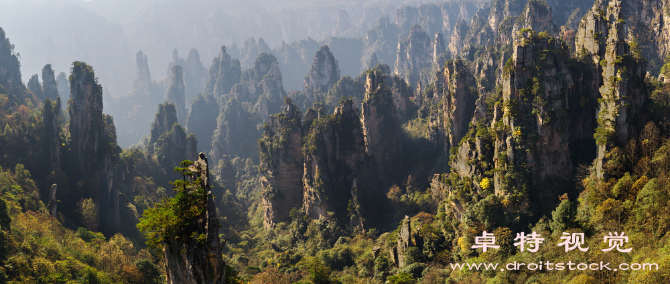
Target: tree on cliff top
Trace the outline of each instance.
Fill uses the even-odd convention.
[[[194,163],[188,160],[184,160],[175,168],[175,172],[179,172],[183,179],[172,182],[176,195],[172,198],[164,198],[152,208],[146,210],[137,226],[145,235],[147,239],[147,246],[159,252],[162,248],[163,244],[173,239],[178,238],[185,242],[188,238],[194,238],[203,239],[205,235],[197,236],[189,233],[197,231],[198,219],[205,218],[207,206],[207,193],[201,185],[201,178],[192,179],[196,174],[188,169]]]

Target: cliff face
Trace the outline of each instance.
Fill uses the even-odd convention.
[[[60,131],[61,127],[60,122],[61,102],[58,96],[54,102],[46,101],[45,102],[42,112],[46,135],[45,148],[48,153],[50,161],[50,172],[60,168],[60,149],[61,145],[60,136]]]
[[[442,64],[450,57],[447,51],[444,41],[442,33],[439,32],[435,34],[434,39],[432,43],[432,49],[433,53],[432,57],[433,59],[432,64],[435,68],[436,67]]]
[[[148,58],[141,50],[136,53],[136,72],[137,76],[133,84],[133,89],[134,89],[143,94],[148,95],[152,94],[154,92],[155,88],[154,84],[151,78],[150,70],[148,64]]]
[[[308,73],[313,60],[313,56],[323,44],[316,41],[309,37],[306,39],[289,43],[283,42],[271,52],[275,56],[276,56],[283,74],[285,86],[288,89],[301,90],[304,86],[304,74]],[[332,48],[331,51],[335,52],[331,41],[328,45]]]
[[[21,78],[20,66],[19,62],[18,57],[14,52],[14,45],[11,44],[4,31],[1,27],[0,30],[0,85],[6,88],[11,88],[16,87],[22,85]]]
[[[460,54],[463,43],[468,32],[469,26],[465,20],[459,20],[456,24],[451,35],[450,42],[449,40],[448,48],[451,54],[456,55]]]
[[[325,103],[328,108],[333,108],[338,105],[340,100],[344,97],[353,97],[356,104],[360,103],[362,101],[365,91],[364,85],[363,78],[357,77],[353,79],[348,76],[343,77],[335,83],[325,96]]]
[[[364,40],[363,62],[367,62],[371,57],[374,52],[379,62],[390,64],[396,61],[397,55],[398,38],[400,31],[398,27],[390,21],[388,17],[381,17],[376,26],[367,31]]]
[[[384,77],[380,71],[372,70],[367,72],[366,81],[366,90],[365,97],[362,104],[362,125],[365,142],[365,152],[376,159],[380,175],[385,180],[389,179],[396,165],[397,154],[401,151],[401,130],[396,113],[393,94],[390,88],[384,84]]]
[[[187,131],[195,134],[199,141],[199,151],[206,152],[210,152],[212,145],[212,136],[217,126],[216,120],[211,118],[219,117],[220,112],[220,108],[216,98],[213,94],[204,95],[200,94],[192,102],[186,124]]]
[[[210,182],[208,161],[204,154],[200,153],[198,159],[189,169],[194,172],[201,180],[201,185],[205,190],[207,194],[207,208],[205,216],[199,216],[197,221],[198,227],[194,233],[197,235],[205,235],[204,241],[200,241],[196,238],[189,238],[186,242],[179,239],[174,239],[164,245],[164,252],[166,263],[167,284],[198,284],[203,283],[224,284],[226,277],[226,265],[222,258],[221,251],[226,242],[222,243],[219,237],[219,228],[220,226],[212,193]]]
[[[598,119],[598,127],[595,135],[598,146],[598,156],[596,160],[596,172],[598,177],[603,178],[606,174],[603,168],[607,162],[606,157],[607,153],[612,147],[626,143],[643,126],[646,121],[642,113],[642,107],[647,98],[647,92],[644,80],[646,73],[646,64],[632,53],[629,45],[626,41],[626,25],[623,19],[623,12],[624,4],[620,1],[610,1],[605,10],[596,5],[581,23],[578,35],[577,48],[582,46],[594,61],[600,59],[599,63],[602,68],[602,84],[599,89],[600,97],[597,115]],[[587,36],[590,31],[598,30],[603,27],[610,29],[599,31],[601,38],[591,37]],[[609,20],[609,25],[605,25],[605,19]]]
[[[381,208],[384,202],[375,162],[367,154],[361,121],[351,99],[341,101],[331,115],[326,115],[322,107],[310,108],[303,118],[296,106],[288,99],[282,113],[272,116],[264,128],[265,132],[263,138],[258,141],[261,151],[261,159],[264,215],[266,228],[272,228],[276,223],[290,221],[289,213],[293,207],[305,212],[310,219],[327,218],[352,227],[363,228],[383,218]],[[380,128],[384,128],[384,117],[376,111],[382,109],[376,100],[369,101],[370,117],[374,117]],[[386,106],[393,107],[390,91],[386,90]],[[376,129],[371,129],[375,134],[383,133]],[[378,145],[383,143],[379,140],[374,140]],[[370,152],[378,150],[370,148]]]
[[[153,153],[161,164],[168,170],[173,165],[177,165],[191,154],[195,155],[197,148],[197,141],[194,134],[187,134],[183,128],[178,122],[177,111],[173,102],[167,102],[159,105],[154,121],[151,125],[150,135],[147,147],[149,153]]]
[[[444,117],[445,153],[448,153],[451,148],[458,145],[467,132],[475,109],[475,102],[477,99],[477,94],[472,92],[470,88],[475,85],[475,81],[467,67],[462,60],[448,61],[443,72],[444,83],[442,85],[447,88],[443,88],[443,101]],[[438,93],[440,87],[438,86]]]
[[[210,156],[213,162],[218,164],[219,160],[226,155],[233,157],[238,156],[245,158],[254,156],[258,154],[258,149],[255,142],[261,136],[259,132],[256,128],[252,114],[245,109],[240,101],[233,98],[225,103],[216,121],[216,128],[212,136],[212,140]]]
[[[186,101],[187,105],[199,94],[203,92],[208,78],[208,74],[207,69],[204,68],[202,63],[200,57],[199,53],[197,49],[191,49],[189,53],[187,58],[182,66],[184,69],[184,75],[185,93]]]
[[[168,64],[167,73],[167,77],[164,85],[168,87],[174,84],[172,76],[171,77],[173,66],[181,66],[183,75],[183,83],[185,87],[185,97],[187,103],[193,100],[197,94],[202,93],[206,85],[208,74],[207,70],[203,67],[198,50],[193,48],[189,52],[188,56],[186,60],[180,57],[177,49],[173,50],[173,60]]]
[[[414,7],[412,6],[407,6],[397,9],[394,18],[390,20],[384,17],[379,20],[378,24],[367,31],[364,40],[364,47],[362,63],[367,63],[374,53],[378,58],[380,63],[385,63],[391,65],[396,61],[398,39],[406,38],[411,32],[415,25],[422,27],[423,31],[431,37],[438,32],[444,35],[445,40],[444,44],[449,46],[451,37],[462,31],[462,38],[467,30],[463,31],[456,24],[464,20],[468,22],[477,9],[477,5],[470,2],[442,2],[444,3],[426,4]],[[375,64],[364,66],[370,68]],[[458,54],[452,51],[452,54]]]
[[[57,83],[59,96],[65,101],[69,100],[70,92],[69,82],[67,76],[65,72],[60,72],[57,77]]]
[[[420,26],[416,25],[412,29],[407,37],[398,42],[397,53],[397,58],[395,63],[394,74],[403,78],[410,84],[415,84],[419,79],[422,70],[431,66],[433,53],[431,41],[427,34],[422,30]]]
[[[417,246],[416,245],[417,236],[415,236],[415,232],[413,232],[409,216],[405,216],[405,217],[402,221],[402,223],[398,237],[397,243],[392,245],[391,250],[390,248],[391,260],[400,268],[405,267],[407,263],[406,255],[408,248]]]
[[[69,102],[69,110],[70,120],[69,129],[71,134],[72,146],[77,163],[78,173],[81,178],[87,178],[92,169],[100,162],[99,157],[99,143],[104,135],[103,124],[103,116],[102,87],[98,84],[92,67],[82,62],[74,62],[70,77],[71,99]]]
[[[150,135],[148,145],[149,149],[152,149],[155,142],[157,142],[161,135],[164,133],[170,132],[174,124],[178,123],[177,118],[177,112],[173,102],[166,102],[158,106],[158,110],[156,114],[153,122],[151,125]]]
[[[567,55],[567,49],[561,42],[555,41],[544,42],[541,37],[533,35],[529,32],[523,32],[520,40],[515,42],[512,60],[513,66],[508,75],[504,77],[503,86],[503,104],[515,104],[516,111],[511,106],[502,110],[502,121],[507,129],[511,130],[511,135],[503,135],[504,139],[497,139],[494,156],[506,152],[508,161],[503,167],[510,165],[528,164],[529,170],[532,174],[531,184],[538,189],[546,188],[548,181],[553,179],[566,180],[572,175],[572,164],[570,156],[568,122],[568,118],[559,111],[568,108],[568,99],[574,86],[574,81],[566,65]],[[534,143],[529,140],[530,152],[526,153],[516,150],[517,144],[515,139],[536,131],[539,137]],[[495,174],[496,194],[509,194],[511,189],[509,185],[505,186],[502,174]],[[526,121],[518,115],[514,115],[514,111],[535,114],[533,121]],[[535,101],[530,104],[525,98],[529,96]],[[499,164],[503,164],[502,159],[494,159]],[[553,74],[548,76],[544,74]]]
[[[237,84],[231,89],[230,96],[241,102],[249,102],[253,104],[251,112],[257,119],[263,121],[268,119],[270,114],[279,112],[281,102],[286,95],[283,86],[282,76],[277,59],[271,54],[264,53],[258,56],[253,68],[245,71],[242,76],[242,83]]]
[[[303,176],[302,129],[302,115],[296,106],[289,100],[285,100],[283,111],[270,117],[264,128],[264,138],[259,142],[261,161],[261,167],[263,171],[263,177],[261,177],[261,184],[263,191],[263,201],[265,228],[271,228],[278,222],[290,222],[289,212],[294,208],[298,209],[302,207],[303,192],[302,181]]]
[[[552,8],[543,0],[530,0],[526,5],[522,13],[515,21],[514,26],[512,31],[512,35],[516,35],[521,29],[530,29],[539,33],[545,31],[557,37],[559,30],[552,18]]]
[[[351,212],[347,212],[347,204],[356,193],[355,189],[358,181],[357,176],[366,164],[365,144],[360,120],[351,100],[348,100],[336,108],[333,114],[314,123],[306,136],[303,150],[304,154],[304,173],[303,182],[304,188],[303,207],[308,216],[312,219],[327,218],[329,212],[333,212],[336,218],[347,221]]]
[[[171,77],[170,83],[171,82],[166,94],[166,100],[174,103],[177,111],[177,118],[180,124],[185,124],[186,118],[186,106],[185,108],[186,101],[184,79],[183,69],[180,65],[176,65],[171,68],[170,79]]]
[[[318,101],[321,99],[317,97],[319,93],[326,93],[340,78],[340,72],[337,60],[335,59],[328,46],[324,44],[317,52],[310,68],[309,73],[305,76],[303,89],[306,94],[308,101],[313,103]]]
[[[573,165],[577,162],[586,164],[595,152],[588,146],[593,144],[592,136],[595,125],[595,109],[597,94],[593,87],[593,71],[588,65],[569,57],[569,51],[565,44],[546,34],[540,34],[530,31],[522,31],[514,42],[512,57],[505,66],[502,81],[502,92],[496,103],[483,104],[488,97],[483,95],[470,106],[475,109],[470,114],[472,126],[457,147],[452,147],[451,169],[457,176],[469,178],[474,189],[481,194],[490,190],[500,196],[506,196],[530,189],[527,199],[515,201],[515,212],[523,214],[533,205],[539,210],[550,204],[557,194],[564,193],[573,176]],[[454,73],[448,68],[445,76],[455,78],[456,84],[450,87],[458,93],[459,69],[454,65]],[[462,214],[461,202],[454,201],[447,207],[458,215]],[[441,195],[440,190],[450,190],[448,186],[443,188],[434,180],[434,194]]]
[[[39,81],[39,76],[35,73],[29,80],[26,87],[27,87],[30,92],[39,100],[43,100],[44,96],[41,84]]]
[[[577,47],[575,52],[579,53],[583,46],[588,54],[596,54],[600,51],[600,57],[604,55],[609,34],[608,25],[613,23],[612,19],[624,21],[624,38],[628,41],[637,43],[643,57],[647,60],[649,72],[656,74],[664,63],[666,58],[670,53],[670,19],[670,15],[666,12],[669,8],[670,3],[659,0],[642,0],[616,1],[600,0],[595,3],[581,8],[587,14],[579,23],[576,36]],[[613,10],[608,7],[618,7],[618,12],[612,15]]]
[[[413,118],[416,114],[416,105],[410,99],[413,95],[413,91],[411,87],[407,84],[405,80],[397,76],[393,76],[391,80],[392,80],[392,85],[391,90],[393,97],[393,101],[395,108],[397,117],[400,122],[404,122],[408,120]]]
[[[263,53],[268,53],[273,52],[261,37],[257,41],[253,36],[245,41],[243,46],[240,52],[240,61],[245,69],[246,68],[252,67],[255,63],[256,58]]]
[[[45,99],[47,98],[51,100],[55,100],[59,95],[58,90],[58,86],[56,81],[54,72],[50,64],[46,64],[42,70],[42,78],[43,82],[42,84],[43,94]]]
[[[232,59],[230,55],[226,51],[226,47],[222,46],[218,57],[214,58],[211,66],[209,70],[209,78],[204,89],[206,93],[212,93],[219,97],[229,93],[231,89],[235,84],[240,82],[241,74],[241,70],[240,61],[237,59]]]

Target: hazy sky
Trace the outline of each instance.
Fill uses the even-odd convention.
[[[262,38],[272,47],[287,42],[303,39],[309,36],[317,40],[333,35],[339,10],[347,11],[353,26],[358,24],[366,12],[376,22],[380,15],[392,15],[401,2],[413,4],[436,1],[364,0],[360,1],[332,0],[303,1],[299,0],[247,0],[243,1],[223,0],[40,0],[0,0],[0,25],[5,31],[21,57],[23,81],[27,81],[32,74],[40,74],[43,66],[49,62],[57,72],[68,72],[71,63],[76,60],[85,61],[93,66],[107,94],[117,96],[128,92],[135,77],[134,55],[139,49],[148,55],[153,78],[158,81],[165,76],[167,65],[171,60],[173,48],[179,49],[181,56],[186,56],[191,48],[199,49],[204,66],[208,67],[222,45],[229,45],[235,42],[240,46],[249,37]],[[360,26],[361,33],[368,29]]]

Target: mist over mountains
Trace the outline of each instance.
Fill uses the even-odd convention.
[[[45,62],[51,63],[57,72],[67,71],[72,61],[81,60],[96,66],[96,71],[107,95],[118,96],[130,91],[135,72],[134,55],[139,49],[148,55],[152,74],[156,80],[164,79],[174,49],[178,49],[185,56],[192,47],[198,49],[204,65],[208,66],[222,45],[244,47],[244,42],[251,38],[262,39],[272,48],[310,37],[315,40],[321,40],[330,36],[360,37],[383,16],[393,15],[398,7],[429,2],[420,0],[404,1],[397,0],[375,1],[220,1],[151,0],[139,1],[122,0],[118,1],[102,0],[89,1],[67,0],[59,1],[29,0],[25,1],[1,0],[0,23],[16,46],[16,50],[22,57],[22,74],[38,74]]]

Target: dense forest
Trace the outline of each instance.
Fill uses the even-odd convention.
[[[74,60],[68,73],[58,73],[46,61],[41,75],[21,76],[20,54],[0,27],[0,283],[666,283],[670,283],[670,24],[670,2],[663,0],[597,0],[594,4],[546,0],[494,0],[484,3],[453,1],[398,8],[394,19],[383,17],[361,37],[332,37],[318,42],[310,38],[271,48],[260,39],[247,41],[243,52],[223,45],[206,69],[195,47],[184,60],[175,50],[165,78],[153,80],[146,53],[136,52],[136,80],[130,93],[108,99],[92,65]],[[549,263],[574,263],[577,268],[551,269]],[[583,269],[576,264],[597,264],[601,269]]]

